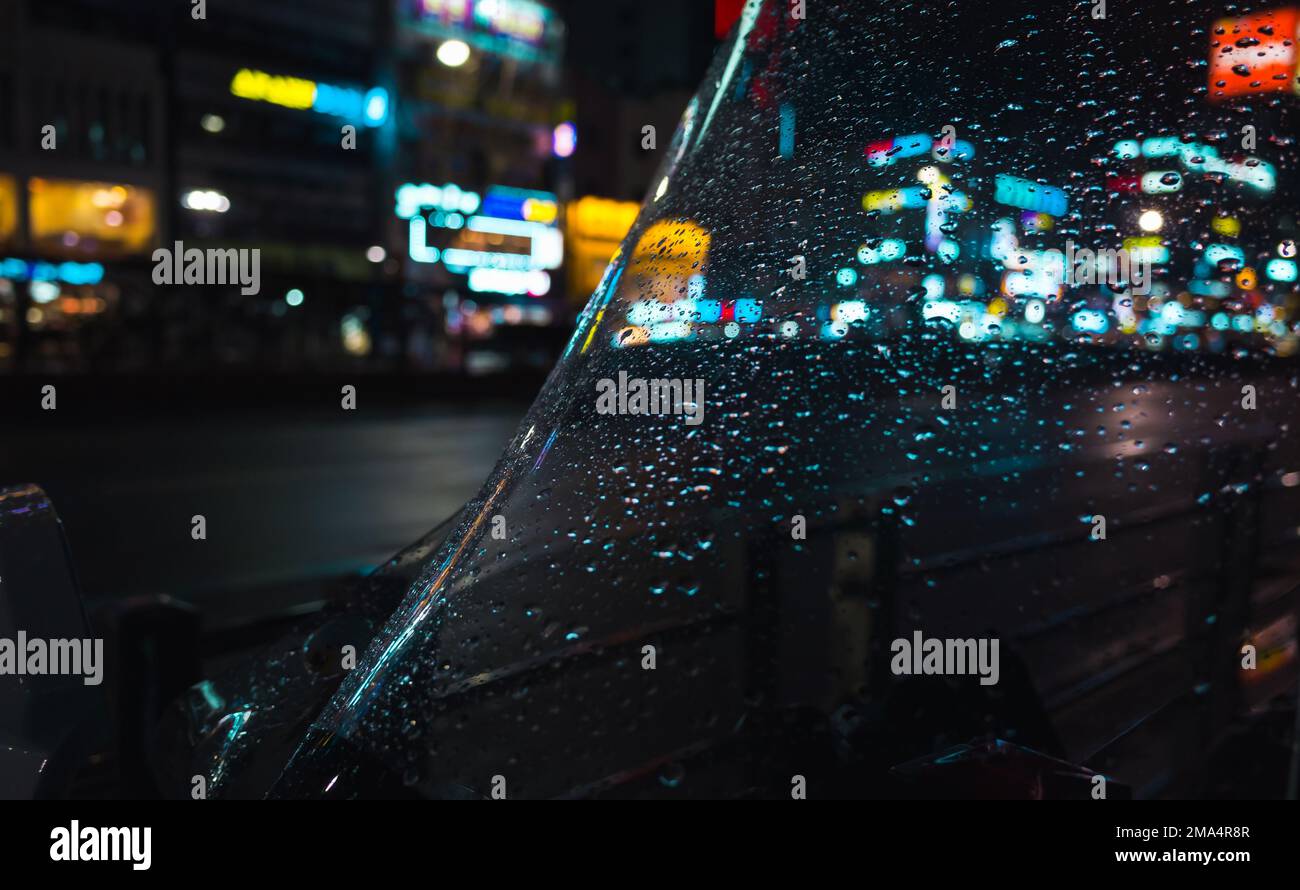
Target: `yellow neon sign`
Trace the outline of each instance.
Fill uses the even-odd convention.
[[[312,108],[316,98],[317,84],[309,80],[288,76],[271,75],[265,72],[248,69],[240,69],[230,83],[230,92],[236,97],[256,101],[261,101],[293,109],[303,110]]]

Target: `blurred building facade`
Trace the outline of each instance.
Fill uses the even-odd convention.
[[[232,0],[203,4],[146,0],[12,0],[0,6],[0,373],[190,370],[312,371],[345,367],[394,372],[503,370],[517,364],[548,365],[630,222],[660,155],[640,146],[641,126],[654,123],[665,145],[713,45],[709,4],[680,3],[647,18],[643,4],[513,0]],[[260,287],[252,295],[230,285],[183,286],[155,282],[155,250],[259,250]]]
[[[134,298],[148,286],[147,259],[157,232],[171,223],[159,198],[165,192],[166,88],[155,48],[119,39],[115,33],[86,34],[66,31],[52,24],[45,4],[7,3],[0,7],[0,368],[82,367],[84,353],[106,347],[106,320],[130,317],[138,308]],[[119,273],[109,282],[103,269],[111,262]]]

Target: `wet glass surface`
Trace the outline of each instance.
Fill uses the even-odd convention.
[[[275,793],[347,796],[394,784],[426,796],[617,794],[787,796],[796,774],[824,794],[897,792],[911,763],[975,740],[1002,740],[1115,775],[1139,794],[1170,786],[1205,755],[1217,727],[1264,688],[1239,676],[1233,653],[1242,640],[1273,635],[1289,671],[1295,647],[1259,584],[1295,568],[1296,456],[1296,83],[1271,61],[1295,50],[1296,14],[1227,16],[1218,4],[1157,1],[1094,18],[1094,3],[820,3],[796,20],[783,2],[750,3],[686,112],[639,219],[590,302],[559,365],[480,494],[428,559],[298,748]],[[931,678],[897,666],[898,639],[997,640],[998,669]]]

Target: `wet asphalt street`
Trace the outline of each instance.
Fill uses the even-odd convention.
[[[84,593],[90,598],[166,593],[221,611],[220,598],[366,570],[453,514],[480,487],[512,433],[527,404],[506,401],[488,406],[303,414],[267,412],[257,416],[118,422],[106,418],[84,426],[43,427],[36,423],[9,428],[0,439],[0,484],[35,482],[45,487],[62,517]],[[191,518],[205,516],[208,538],[198,542],[191,537]]]

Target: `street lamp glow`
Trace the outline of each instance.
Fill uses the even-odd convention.
[[[1153,232],[1158,231],[1162,228],[1164,220],[1161,214],[1155,210],[1146,210],[1140,216],[1138,222],[1140,228],[1146,232]]]
[[[441,63],[449,67],[456,68],[465,64],[470,56],[470,47],[464,41],[452,39],[443,42],[437,49],[436,56]]]

